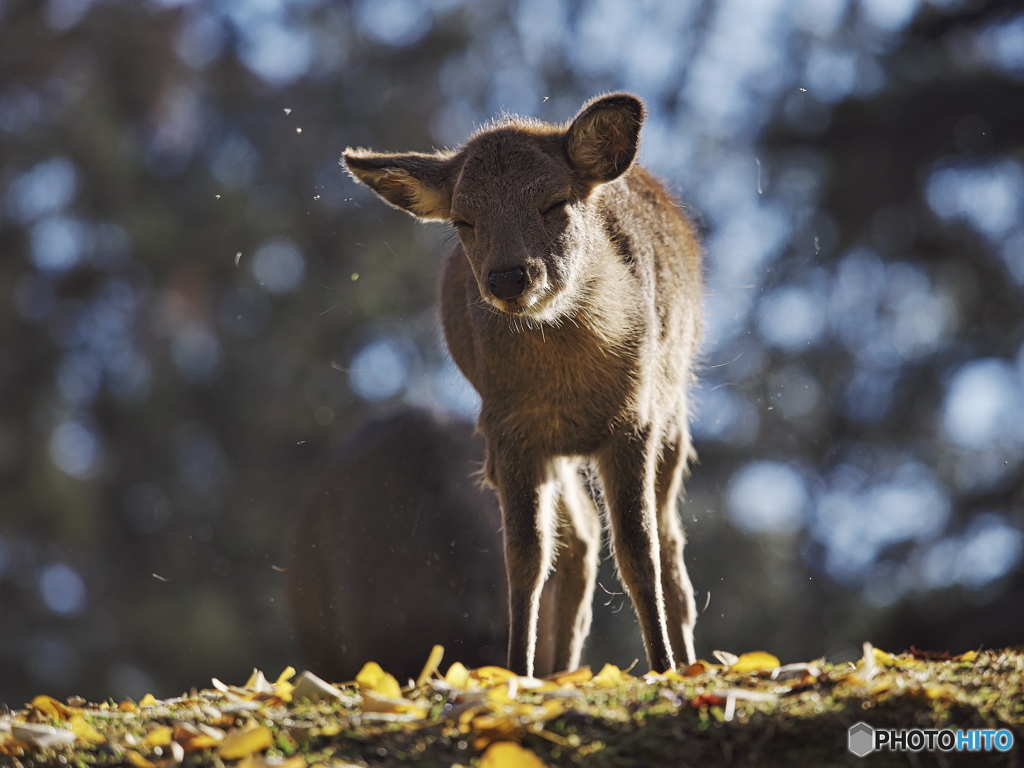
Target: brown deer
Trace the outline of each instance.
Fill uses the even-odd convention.
[[[441,283],[441,312],[446,340],[453,358],[483,400],[477,426],[486,442],[485,479],[497,492],[502,513],[509,596],[509,668],[531,676],[576,666],[589,625],[599,539],[599,519],[583,487],[580,469],[592,465],[605,502],[618,569],[638,617],[650,667],[661,672],[693,658],[694,598],[683,560],[684,536],[675,505],[691,449],[688,425],[688,393],[701,325],[701,255],[694,228],[662,185],[634,162],[645,112],[641,100],[629,94],[612,94],[592,99],[568,125],[559,126],[516,117],[504,118],[474,134],[459,151],[399,154],[347,148],[342,158],[350,173],[389,203],[420,218],[446,220],[457,228],[459,244],[445,261]],[[555,627],[555,651],[549,664],[537,664],[538,629],[548,611]]]
[[[284,542],[287,556],[286,591],[299,650],[314,673],[334,681],[352,680],[366,661],[374,660],[403,681],[418,674],[434,643],[441,643],[452,657],[474,667],[499,663],[505,651],[504,576],[500,561],[499,511],[492,495],[470,477],[480,462],[484,447],[467,422],[443,421],[426,411],[407,409],[366,422],[334,451],[311,489],[299,500]]]

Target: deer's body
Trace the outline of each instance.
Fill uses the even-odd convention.
[[[459,153],[391,155],[347,150],[345,160],[353,174],[390,202],[419,216],[451,220],[459,230],[460,244],[447,258],[441,283],[441,314],[451,356],[482,397],[479,428],[486,440],[485,477],[498,493],[503,515],[510,615],[509,666],[522,674],[545,673],[577,665],[589,625],[600,533],[599,517],[583,486],[580,469],[592,464],[605,499],[619,571],[634,603],[651,666],[660,672],[692,657],[693,593],[682,561],[683,536],[675,504],[690,449],[687,394],[700,327],[700,252],[690,223],[658,182],[633,163],[644,109],[635,97],[619,94],[591,101],[568,127],[511,119],[477,133]],[[546,653],[537,627],[553,627],[553,651]]]

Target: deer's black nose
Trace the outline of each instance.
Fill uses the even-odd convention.
[[[490,272],[488,280],[488,286],[492,294],[498,299],[507,300],[515,298],[522,294],[526,286],[526,275],[524,269],[519,266],[508,270]]]

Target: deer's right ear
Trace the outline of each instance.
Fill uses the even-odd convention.
[[[342,162],[354,179],[368,186],[388,203],[423,219],[449,219],[451,206],[451,157],[418,153],[378,153],[359,148],[347,148],[342,155]]]

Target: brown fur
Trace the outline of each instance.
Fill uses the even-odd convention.
[[[582,487],[580,470],[592,463],[603,492],[618,566],[637,613],[650,666],[660,672],[692,657],[693,595],[682,557],[684,539],[675,504],[691,449],[687,418],[692,365],[700,331],[700,251],[693,228],[670,195],[648,172],[633,164],[644,114],[642,103],[629,93],[594,98],[566,127],[509,117],[476,133],[459,151],[428,155],[346,150],[343,159],[351,173],[389,202],[422,218],[450,220],[458,229],[460,244],[446,259],[441,284],[441,315],[451,356],[482,397],[478,426],[487,441],[486,479],[496,489],[502,509],[510,612],[509,667],[518,673],[539,674],[576,666],[589,625],[599,540],[598,515]],[[538,657],[538,629],[547,613],[555,617],[555,651],[551,660]],[[498,299],[495,279],[521,273],[521,294]]]
[[[335,451],[306,499],[301,499],[286,537],[286,592],[299,649],[305,662],[319,675],[334,681],[352,680],[364,663],[373,659],[404,682],[419,673],[434,643],[443,644],[449,657],[473,666],[501,663],[504,652],[506,626],[500,618],[504,608],[504,576],[500,561],[500,513],[492,495],[469,476],[479,467],[484,446],[469,424],[459,421],[442,422],[425,411],[409,409],[367,423]]]

